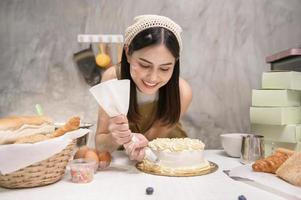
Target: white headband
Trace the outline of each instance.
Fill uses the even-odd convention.
[[[132,41],[135,36],[142,31],[152,27],[162,27],[167,29],[173,33],[176,37],[178,41],[180,49],[181,52],[182,48],[182,42],[180,34],[182,32],[182,28],[168,17],[156,15],[141,15],[134,18],[134,24],[128,27],[125,32],[125,39],[124,43],[125,45],[129,45]]]

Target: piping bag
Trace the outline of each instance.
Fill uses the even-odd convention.
[[[106,81],[101,83],[94,86],[89,90],[97,101],[98,103],[103,109],[110,117],[115,117],[122,114],[126,116],[129,108],[130,88],[130,80],[126,79],[120,80],[114,79],[112,80]],[[158,158],[155,154],[149,147],[145,147],[145,158],[152,162],[158,162]],[[138,140],[134,134],[131,140],[133,141],[131,142],[137,142]]]

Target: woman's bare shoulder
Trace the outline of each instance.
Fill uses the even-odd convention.
[[[181,107],[182,113],[186,111],[190,104],[192,100],[192,91],[191,87],[187,81],[182,78],[180,78],[179,81],[180,96],[181,100]]]
[[[101,82],[102,82],[113,79],[117,78],[116,71],[116,67],[114,66],[109,67],[111,68],[105,69],[107,70],[103,73]]]
[[[179,87],[181,96],[192,96],[192,91],[191,87],[187,81],[182,78],[179,78]]]

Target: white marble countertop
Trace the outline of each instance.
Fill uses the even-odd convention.
[[[237,200],[239,195],[243,195],[249,200],[256,200],[260,199],[269,200],[284,200],[284,198],[269,192],[250,185],[243,182],[233,180],[226,175],[222,170],[228,170],[241,165],[238,159],[227,157],[223,151],[219,150],[205,150],[205,156],[207,160],[217,163],[219,167],[218,171],[207,175],[192,177],[169,177],[150,175],[139,171],[134,167],[134,163],[129,161],[123,152],[114,152],[112,166],[104,171],[98,171],[95,175],[93,181],[87,184],[78,184],[70,182],[70,175],[67,173],[61,181],[51,185],[41,187],[26,189],[16,189],[12,190],[8,189],[0,188],[0,200],[28,199],[32,200],[51,199],[60,199],[69,200],[81,199],[88,200],[92,199],[115,200],[133,200],[144,199],[165,200],[169,199],[174,200],[198,200],[202,199],[209,200]],[[153,187],[155,192],[151,195],[146,195],[145,191],[147,187]]]

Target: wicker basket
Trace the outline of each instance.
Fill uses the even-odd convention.
[[[0,174],[0,186],[7,188],[28,188],[33,187],[42,186],[54,183],[60,180],[63,176],[65,172],[66,167],[71,157],[74,148],[77,141],[73,141],[64,149],[60,152],[47,159],[26,167],[14,172],[4,175]]]

